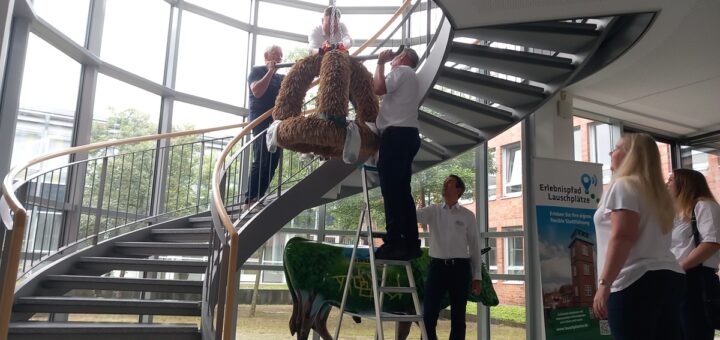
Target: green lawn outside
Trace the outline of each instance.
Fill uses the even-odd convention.
[[[525,306],[499,305],[498,306],[490,307],[490,312],[491,320],[496,321],[505,322],[510,324],[523,325],[526,323],[525,312]],[[477,303],[468,303],[466,310],[468,315],[477,315]]]

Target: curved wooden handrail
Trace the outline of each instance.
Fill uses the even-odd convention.
[[[238,235],[228,214],[225,208],[220,189],[220,185],[224,161],[228,156],[232,148],[243,138],[249,134],[252,129],[272,115],[273,107],[251,122],[233,139],[228,144],[220,155],[214,167],[212,181],[212,203],[224,228],[230,236],[228,243],[228,247],[230,247],[228,270],[235,270],[238,250],[237,245]],[[226,292],[223,315],[223,320],[222,339],[231,339],[231,332],[235,329],[231,329],[233,313],[229,305],[235,298],[235,275],[228,273],[226,285]],[[381,34],[410,6],[412,0],[405,0],[395,13],[391,17],[376,33],[355,51],[351,55],[356,56],[367,48],[370,44],[374,43]],[[309,88],[312,88],[317,85],[318,79],[312,82]]]
[[[194,130],[184,131],[137,137],[133,137],[120,140],[113,140],[89,144],[68,148],[44,155],[33,159],[20,166],[13,167],[3,181],[3,195],[8,203],[8,207],[14,212],[22,207],[14,193],[14,188],[12,184],[13,179],[21,172],[31,166],[53,158],[103,148],[128,144],[165,139],[231,129],[243,127],[250,123],[241,123]]]
[[[17,175],[31,166],[53,158],[109,147],[142,142],[186,136],[238,128],[245,126],[249,123],[241,123],[209,128],[161,134],[94,143],[65,149],[37,157],[19,166],[13,167],[4,179],[2,185],[3,199],[0,203],[1,210],[0,214],[6,228],[13,231],[9,240],[6,240],[8,258],[6,271],[0,284],[0,339],[7,335],[14,294],[16,279],[18,270],[27,216],[27,212],[15,194],[15,187],[12,182]],[[7,210],[11,210],[13,217],[8,216]],[[8,223],[11,218],[13,223]]]

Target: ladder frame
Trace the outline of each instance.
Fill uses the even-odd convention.
[[[335,339],[339,339],[339,335],[344,315],[353,269],[357,256],[357,251],[360,240],[364,222],[367,228],[367,237],[373,294],[374,305],[375,309],[376,331],[376,339],[384,340],[382,304],[384,293],[380,292],[380,289],[385,287],[386,278],[388,263],[382,263],[383,268],[380,285],[378,287],[377,266],[375,256],[375,251],[367,179],[367,165],[362,165],[360,169],[363,192],[363,208],[360,215],[353,248],[347,273],[345,278],[342,298],[340,308],[340,314],[335,334]],[[410,261],[389,261],[405,267],[409,284],[409,288],[413,288],[412,296],[415,310],[417,316],[422,316],[419,298]],[[422,339],[427,340],[428,338],[423,318],[417,321],[420,327]],[[396,338],[398,334],[399,321],[395,321]]]

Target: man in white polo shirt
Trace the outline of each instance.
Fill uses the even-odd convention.
[[[377,165],[379,173],[381,190],[384,200],[387,234],[382,245],[375,254],[378,259],[409,260],[421,256],[414,199],[411,192],[412,162],[420,147],[418,127],[419,89],[418,80],[414,70],[418,63],[418,55],[413,49],[406,49],[396,56],[391,50],[382,51],[379,55],[373,82],[374,94],[382,96],[376,124],[381,133],[381,141]],[[391,70],[385,77],[385,64],[390,60]]]
[[[417,218],[421,223],[428,224],[430,233],[429,242],[430,263],[425,288],[423,303],[423,312],[425,325],[429,340],[437,340],[436,327],[442,300],[445,294],[449,294],[451,311],[451,323],[450,340],[465,339],[465,318],[468,290],[471,289],[473,294],[478,295],[481,289],[481,253],[479,249],[479,235],[474,214],[469,210],[461,206],[458,202],[465,189],[465,185],[461,178],[455,175],[449,175],[443,184],[443,194],[444,204],[437,204],[417,210]],[[467,286],[472,276],[472,285]]]

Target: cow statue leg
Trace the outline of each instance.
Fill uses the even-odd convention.
[[[409,337],[410,330],[412,323],[410,322],[396,322],[396,339],[399,340],[405,340]]]
[[[322,307],[315,317],[312,328],[320,337],[321,339],[326,340],[333,340],[331,335],[327,328],[327,321],[330,313],[331,307],[328,303]]]
[[[315,328],[318,317],[322,317],[321,313],[323,307],[318,308],[315,303],[316,297],[315,293],[305,294],[302,292],[291,290],[291,296],[293,296],[293,309],[290,321],[290,328],[291,334],[295,334],[298,340],[307,340],[309,336],[311,329]],[[328,319],[326,315],[324,319]]]

